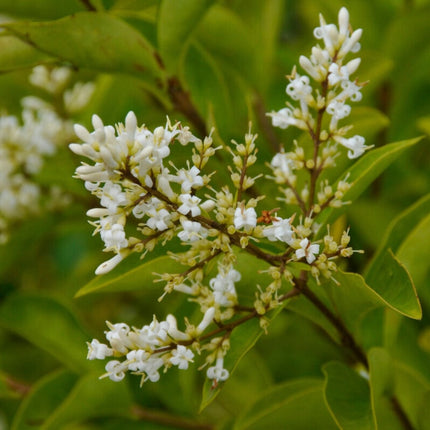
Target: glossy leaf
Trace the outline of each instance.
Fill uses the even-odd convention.
[[[98,374],[87,374],[79,380],[64,400],[49,418],[44,425],[44,430],[56,430],[60,428],[64,428],[67,423],[78,421],[83,421],[97,417],[110,417],[126,415],[132,404],[132,400],[125,382],[117,384],[107,378],[100,380]]]
[[[0,325],[5,328],[18,334],[37,346],[49,353],[66,366],[75,371],[81,371],[89,367],[86,357],[85,344],[89,337],[83,329],[73,313],[62,303],[52,298],[34,294],[17,294],[8,297],[0,308]]]
[[[430,215],[428,215],[417,224],[414,227],[398,249],[396,254],[399,259],[407,268],[416,284],[424,286],[430,266]]]
[[[169,256],[165,256],[151,259],[149,255],[147,261],[141,260],[139,255],[135,254],[128,257],[113,270],[105,275],[99,275],[83,287],[76,293],[76,297],[80,297],[90,293],[101,292],[139,291],[145,291],[145,289],[153,290],[154,272],[159,273],[180,272],[186,270]],[[162,291],[160,287],[159,291],[161,296]]]
[[[158,45],[161,56],[169,72],[173,74],[177,74],[179,65],[182,61],[188,45],[189,39],[204,16],[214,2],[214,0],[162,0],[159,8],[157,29],[158,37]]]
[[[50,59],[49,55],[45,54],[19,39],[18,37],[4,35],[0,37],[0,72],[7,72],[19,69],[32,67],[42,62]]]
[[[69,15],[86,9],[82,1],[76,0],[63,0],[60,2],[53,0],[39,0],[36,2],[32,0],[22,0],[16,1],[4,0],[0,0],[0,9],[3,14],[18,17],[23,17],[43,19],[56,19],[66,15]]]
[[[42,22],[16,22],[4,25],[10,32],[41,51],[62,61],[67,61],[77,67],[92,69],[104,72],[116,72],[137,75],[147,73],[153,76],[160,76],[161,70],[155,56],[153,47],[140,33],[120,19],[104,13],[83,12],[54,21]]]
[[[333,418],[341,430],[371,430],[376,429],[373,420],[370,398],[370,391],[367,381],[355,371],[341,362],[331,362],[322,367],[326,378],[325,383],[324,396]]]
[[[392,398],[394,391],[395,376],[393,363],[387,351],[382,348],[373,348],[368,352],[369,370],[369,381],[371,393],[371,402],[375,427],[380,429],[389,428],[395,430],[401,430],[403,427],[393,410],[392,403]]]
[[[253,86],[258,86],[258,80],[256,70],[257,57],[254,54],[254,46],[252,37],[252,33],[243,22],[240,17],[225,7],[216,5],[205,15],[196,32],[196,38],[204,47],[215,58],[225,67],[232,68],[242,76]]]
[[[336,426],[324,404],[323,397],[323,386],[322,381],[315,379],[298,379],[274,386],[262,393],[261,397],[255,402],[249,405],[238,417],[233,427],[234,430],[246,430],[289,428],[297,430],[304,430],[314,428],[319,428],[327,430],[336,429]]]
[[[12,430],[30,430],[37,426],[43,425],[55,409],[63,402],[78,379],[76,375],[69,371],[61,370],[48,375],[40,380],[32,387],[31,391],[21,404],[14,418],[12,425]]]
[[[229,372],[231,376],[241,360],[248,351],[252,348],[263,333],[258,319],[252,317],[252,319],[240,325],[234,329],[230,337],[231,346],[225,358],[224,366]],[[200,408],[202,410],[208,406],[216,397],[222,388],[222,382],[215,387],[213,385],[213,381],[206,379],[203,388],[203,393]],[[281,306],[267,315],[272,320],[284,308]]]
[[[422,219],[426,217],[430,211],[430,194],[422,198],[399,215],[389,224],[383,239],[371,262],[365,272],[366,276],[374,270],[374,266],[378,264],[378,260],[383,258],[383,254],[390,248],[395,255],[396,253],[402,243],[411,231],[413,227],[420,223]]]
[[[400,404],[414,428],[418,428],[418,424],[419,416],[424,404],[424,400],[428,398],[430,390],[430,381],[426,379],[423,375],[418,372],[413,368],[404,363],[397,361],[395,364],[395,375],[396,379],[395,390],[395,394]],[[428,404],[426,406],[428,409]]]
[[[339,180],[344,180],[349,172],[348,181],[351,185],[350,189],[345,193],[343,201],[354,201],[381,173],[398,157],[407,149],[420,141],[422,138],[415,138],[386,145],[382,147],[370,151],[365,154],[346,172],[339,177]],[[342,212],[344,208],[337,209],[329,208],[318,217],[318,221],[321,225],[320,234],[326,231],[327,224],[331,224]]]
[[[367,284],[375,291],[395,310],[406,316],[415,319],[421,319],[422,315],[422,311],[421,307],[414,284],[408,272],[404,266],[389,249],[381,257],[373,267],[372,271],[367,274],[366,279]]]

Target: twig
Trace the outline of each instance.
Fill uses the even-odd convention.
[[[134,416],[143,421],[147,421],[163,425],[177,429],[200,430],[214,430],[214,426],[209,424],[196,421],[193,419],[189,419],[182,417],[171,415],[164,412],[151,410],[135,405],[132,408],[132,412]]]

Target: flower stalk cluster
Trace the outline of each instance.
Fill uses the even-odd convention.
[[[164,283],[164,294],[182,293],[201,310],[201,321],[195,325],[185,318],[183,331],[179,330],[176,318],[172,314],[160,323],[155,317],[151,324],[131,329],[126,323],[108,324],[107,345],[94,340],[89,345],[88,359],[114,358],[107,363],[105,375],[116,381],[121,380],[127,371],[141,375],[143,381],[157,381],[161,369],[166,370],[174,366],[185,370],[197,354],[205,355],[206,376],[217,384],[227,379],[230,371],[224,367],[224,359],[230,347],[230,334],[237,326],[253,318],[259,318],[261,327],[267,329],[268,321],[266,314],[300,292],[300,287],[310,276],[316,280],[335,279],[338,259],[351,256],[354,251],[349,245],[349,232],[345,231],[338,240],[328,232],[322,239],[316,239],[317,215],[329,207],[337,207],[346,203],[342,198],[349,188],[348,177],[335,184],[320,180],[320,172],[333,166],[345,147],[350,158],[360,157],[368,148],[360,136],[346,137],[351,126],[339,127],[339,122],[349,115],[351,108],[348,101],[360,101],[362,85],[350,79],[359,66],[360,59],[347,60],[347,56],[358,51],[361,30],[350,31],[348,11],[343,7],[339,13],[339,25],[326,24],[322,17],[314,35],[325,45],[313,47],[311,57],[300,57],[300,64],[306,73],[300,75],[294,67],[286,89],[287,94],[297,105],[291,104],[277,112],[270,113],[274,125],[283,128],[294,126],[306,132],[313,143],[311,153],[296,142],[290,151],[280,150],[270,162],[271,173],[264,178],[280,186],[279,201],[286,203],[280,209],[263,208],[264,196],[250,196],[248,190],[262,180],[262,175],[252,177],[248,171],[258,158],[257,135],[248,130],[242,144],[234,141],[231,149],[230,184],[216,188],[213,172],[206,172],[210,160],[220,148],[215,146],[211,135],[201,139],[193,135],[188,127],[169,121],[153,130],[139,124],[134,112],[128,112],[124,124],[106,125],[95,114],[92,119],[93,132],[78,124],[74,132],[83,142],[69,145],[73,153],[91,160],[76,169],[76,177],[84,181],[86,189],[99,199],[100,205],[86,212],[111,257],[95,269],[98,276],[109,272],[131,253],[140,253],[143,258],[155,248],[164,245],[177,238],[185,248],[170,255],[184,268],[179,273],[161,273],[158,280]],[[237,262],[244,252],[266,263],[266,285],[245,285]],[[189,160],[176,166],[171,157],[178,145],[191,146]],[[249,290],[245,298],[238,294],[240,286]],[[297,181],[299,174],[306,179]]]

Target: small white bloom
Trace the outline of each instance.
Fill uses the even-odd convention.
[[[203,186],[203,178],[199,175],[200,171],[195,165],[190,170],[182,169],[177,172],[176,180],[175,181],[181,184],[181,188],[183,193],[189,193],[192,188],[197,188]]]
[[[266,227],[263,231],[263,235],[271,241],[279,241],[284,242],[290,245],[292,241],[293,231],[291,225],[291,218],[284,219],[280,218],[276,218],[278,219],[273,221],[272,225]]]
[[[296,255],[297,259],[301,259],[301,258],[305,257],[308,264],[312,264],[315,260],[316,259],[315,254],[316,256],[319,252],[319,244],[310,244],[309,240],[306,238],[300,242],[300,248],[296,250]]]
[[[336,137],[334,139],[343,146],[349,149],[348,154],[348,158],[353,159],[360,157],[367,149],[371,148],[371,146],[366,146],[364,137],[357,135],[350,138]]]
[[[170,222],[170,214],[167,210],[163,208],[158,210],[152,208],[147,212],[150,217],[147,222],[148,227],[155,230],[156,229],[160,231],[163,231],[167,229]]]
[[[277,112],[272,112],[266,115],[271,116],[273,126],[278,127],[282,129],[286,129],[290,125],[297,127],[297,128],[306,130],[307,126],[305,122],[294,117],[293,112],[288,108],[284,108]]]
[[[112,381],[117,382],[121,381],[125,376],[125,370],[127,370],[127,366],[123,363],[117,360],[112,360],[107,363],[105,367],[107,374],[102,376],[108,376]]]
[[[207,230],[202,227],[200,223],[188,220],[181,220],[181,224],[184,230],[180,232],[179,231],[178,236],[182,241],[187,242],[194,242],[203,238],[207,237]]]
[[[235,211],[234,218],[234,225],[236,229],[240,229],[245,227],[245,229],[249,229],[255,227],[257,223],[257,215],[255,209],[253,208],[244,209],[244,207],[237,207]]]
[[[216,362],[216,365],[208,368],[206,373],[208,378],[217,382],[224,381],[228,379],[229,375],[229,371],[223,367],[224,358],[222,357],[223,358],[218,358]]]
[[[184,215],[186,215],[191,212],[191,216],[195,217],[201,214],[201,210],[200,209],[199,204],[202,200],[196,196],[192,196],[189,194],[180,194],[179,199],[182,203],[182,205],[178,207],[178,212]]]
[[[87,342],[88,348],[88,352],[87,359],[89,360],[100,359],[104,359],[108,356],[112,356],[114,351],[105,344],[100,343],[97,339],[93,339],[91,343]]]
[[[189,362],[193,362],[193,359],[194,355],[192,351],[184,346],[185,345],[177,345],[176,349],[172,351],[172,356],[169,360],[172,365],[178,366],[179,369],[184,370],[188,369],[189,363]]]

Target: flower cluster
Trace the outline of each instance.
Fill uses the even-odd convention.
[[[84,142],[69,145],[73,152],[90,160],[76,169],[76,177],[84,181],[87,189],[99,199],[100,205],[86,212],[104,243],[104,251],[115,254],[96,269],[96,274],[106,274],[131,253],[140,253],[143,258],[155,248],[176,239],[184,246],[183,251],[170,254],[185,269],[177,273],[161,273],[159,281],[164,282],[164,295],[175,292],[183,294],[199,306],[203,319],[196,327],[185,319],[186,331],[179,331],[175,317],[170,314],[163,323],[156,320],[141,329],[131,329],[124,323],[110,325],[106,337],[111,346],[93,340],[89,347],[89,358],[125,357],[124,361],[112,360],[106,366],[106,375],[113,380],[121,380],[127,371],[142,375],[143,380],[158,381],[160,369],[175,366],[185,370],[196,354],[206,353],[207,377],[217,383],[228,379],[229,373],[223,363],[230,346],[230,334],[239,325],[257,317],[263,330],[267,328],[266,313],[284,304],[287,298],[300,292],[303,280],[311,277],[318,283],[325,279],[335,279],[338,258],[351,256],[354,251],[349,245],[349,234],[346,230],[340,238],[334,238],[328,229],[323,239],[315,233],[321,229],[315,219],[326,209],[344,204],[343,198],[349,187],[348,176],[334,184],[320,179],[320,172],[333,165],[338,152],[338,143],[349,148],[349,156],[359,156],[366,150],[361,137],[344,138],[348,127],[338,128],[338,120],[346,117],[350,110],[347,100],[359,101],[361,86],[348,78],[358,68],[359,60],[344,61],[346,54],[357,51],[361,30],[350,33],[348,12],[343,7],[339,14],[339,29],[321,19],[321,26],[315,30],[316,37],[323,40],[325,48],[314,47],[310,60],[302,56],[300,62],[310,76],[300,76],[294,68],[286,93],[300,104],[298,108],[288,107],[271,115],[274,125],[285,127],[293,124],[309,133],[314,145],[311,158],[307,158],[305,149],[297,144],[290,152],[281,151],[274,156],[270,165],[273,174],[266,179],[280,186],[279,200],[287,203],[287,207],[269,210],[257,208],[265,197],[258,195],[258,181],[262,175],[250,176],[250,169],[257,161],[257,136],[249,130],[242,143],[234,142],[228,150],[233,159],[229,169],[231,186],[224,184],[217,188],[211,172],[207,174],[208,163],[218,150],[211,135],[202,140],[193,135],[189,128],[169,122],[152,130],[139,124],[133,111],[127,114],[125,124],[105,125],[97,115],[92,117],[93,132],[78,124],[74,132]],[[267,285],[246,285],[238,268],[241,254],[247,254],[266,263]],[[192,146],[190,160],[176,166],[171,155],[178,144]],[[323,130],[324,114],[331,115],[329,129]],[[318,92],[310,86],[311,78],[322,86]],[[242,298],[239,287],[249,291]],[[297,182],[298,174],[306,179]],[[204,331],[212,325],[212,331]]]
[[[56,152],[58,147],[71,140],[73,131],[71,122],[61,117],[52,104],[33,96],[29,96],[22,99],[22,118],[10,115],[0,115],[0,243],[5,243],[8,239],[11,224],[17,221],[25,219],[40,212],[44,208],[58,207],[67,203],[67,199],[56,186],[45,187],[37,183],[36,177],[42,169],[46,159],[52,157]],[[93,91],[88,87],[81,91],[74,89],[64,92],[70,75],[70,68],[55,68],[50,71],[44,66],[37,66],[30,76],[30,83],[43,88],[50,93],[60,93],[70,100],[64,105],[73,109],[79,105],[84,106],[88,100],[88,95]]]

